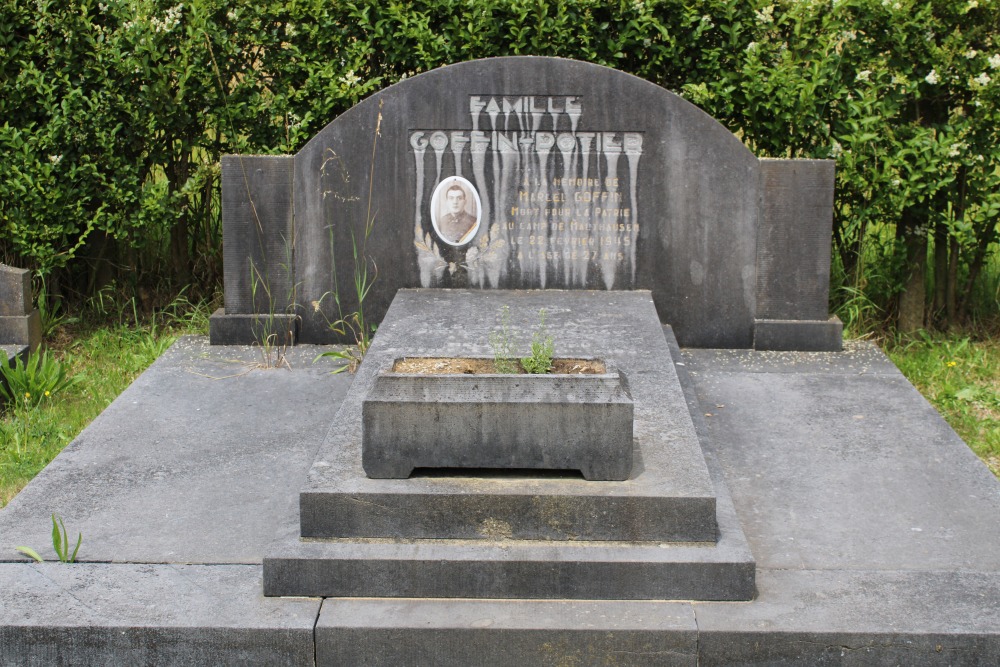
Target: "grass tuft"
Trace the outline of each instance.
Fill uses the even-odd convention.
[[[1000,478],[1000,341],[993,339],[976,341],[961,335],[931,335],[921,331],[914,339],[898,340],[889,344],[887,351],[892,360],[916,388],[925,396],[996,475]]]

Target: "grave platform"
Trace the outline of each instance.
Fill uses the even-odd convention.
[[[616,599],[751,599],[754,593],[754,563],[734,514],[721,524],[717,519],[717,499],[725,484],[712,480],[649,292],[400,290],[385,318],[300,495],[301,534],[278,542],[264,560],[264,586],[266,595],[406,597]],[[596,481],[522,473],[478,475],[457,470],[404,479],[370,479],[362,468],[362,403],[381,369],[401,357],[489,356],[488,334],[498,327],[501,308],[508,307],[519,355],[525,355],[542,308],[559,357],[597,357],[613,363],[627,378],[634,406],[634,467],[626,481]]]
[[[812,664],[996,665],[1000,659],[1000,483],[875,346],[850,341],[842,352],[783,353],[739,350],[674,350],[674,360],[711,477],[724,480],[733,502],[717,497],[720,525],[730,510],[738,517],[758,570],[753,601],[575,600],[280,598],[263,596],[260,565],[298,505],[298,493],[329,432],[353,378],[329,375],[327,362],[310,363],[324,347],[303,346],[289,351],[291,371],[255,368],[260,352],[243,346],[209,346],[207,338],[183,338],[146,371],[0,513],[0,665],[65,664],[413,665],[606,664],[655,665]],[[84,536],[78,565],[32,564],[12,548],[29,545],[51,560],[51,512]]]
[[[716,494],[670,358],[670,353],[648,292],[532,292],[444,290],[401,290],[378,334],[300,494],[301,536],[311,538],[482,539],[501,533],[512,539],[714,542],[717,535]],[[625,482],[598,482],[550,475],[507,473],[464,476],[460,470],[420,474],[409,479],[370,479],[362,469],[361,404],[385,361],[407,356],[491,356],[487,336],[496,328],[501,306],[507,304],[523,354],[543,307],[560,357],[607,357],[626,374],[634,402],[634,446],[632,475]]]

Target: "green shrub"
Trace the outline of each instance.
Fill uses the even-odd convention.
[[[1000,238],[1000,2],[983,0],[643,0],[610,3],[597,0],[417,0],[413,2],[273,0],[248,5],[212,0],[181,4],[170,0],[0,0],[0,149],[0,259],[41,273],[56,297],[62,285],[81,284],[89,297],[114,278],[131,288],[193,285],[193,297],[210,296],[220,282],[221,244],[218,161],[222,153],[287,153],[296,151],[326,124],[373,91],[432,68],[469,59],[521,54],[569,57],[617,68],[682,94],[726,125],[760,156],[830,158],[837,160],[833,245],[840,276],[832,306],[854,312],[861,296],[889,320],[903,295],[915,296],[916,316],[934,325],[960,321],[985,304],[995,316],[1000,304],[979,298]]]

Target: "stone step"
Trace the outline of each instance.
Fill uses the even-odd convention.
[[[308,538],[348,538],[477,539],[497,532],[516,539],[708,542],[717,539],[717,490],[710,477],[696,430],[673,364],[672,353],[648,293],[565,293],[554,303],[551,296],[515,293],[450,293],[443,308],[440,294],[401,290],[357,374],[300,493],[300,536]],[[601,357],[625,373],[634,405],[632,469],[628,480],[612,482],[509,473],[485,475],[432,475],[419,473],[407,479],[371,479],[362,468],[362,404],[374,386],[379,368],[402,356],[482,356],[476,341],[487,341],[501,298],[508,299],[518,318],[534,320],[540,307],[549,309],[562,330],[559,340],[560,356],[584,358]],[[417,330],[455,332],[449,336],[412,335]],[[616,302],[613,309],[605,301],[611,297]]]
[[[518,599],[621,599],[748,600],[754,596],[755,564],[744,542],[724,535],[719,543],[648,543],[493,540],[290,540],[274,546],[263,562],[264,595],[271,596],[463,598]]]
[[[493,472],[476,476],[464,473],[416,476],[406,480],[344,479],[333,481],[322,490],[306,489],[300,495],[300,535],[306,538],[474,539],[502,537],[527,540],[564,540],[714,542],[718,536],[716,493],[677,489],[671,493],[668,483],[656,484],[654,471],[644,471],[641,481],[599,482],[515,472]],[[642,453],[636,448],[634,458],[642,465]]]
[[[466,599],[448,600],[406,599],[330,599],[324,600],[316,627],[316,665],[434,665],[440,667],[465,667],[469,665],[694,665],[698,657],[698,628],[691,604],[659,601],[505,601]]]

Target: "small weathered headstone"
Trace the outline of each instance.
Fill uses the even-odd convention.
[[[0,344],[24,346],[31,350],[36,349],[41,342],[41,321],[39,311],[32,306],[31,282],[30,271],[0,264]]]

